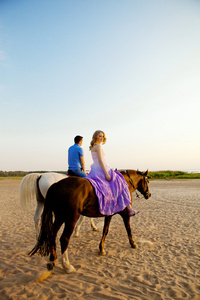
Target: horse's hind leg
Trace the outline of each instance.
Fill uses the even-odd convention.
[[[75,268],[70,264],[68,256],[68,246],[70,238],[72,234],[77,220],[76,219],[72,220],[67,219],[69,220],[65,223],[65,227],[63,232],[60,238],[61,249],[62,257],[62,263],[63,267],[66,271],[66,273],[71,273],[75,271]]]
[[[120,214],[123,219],[126,230],[128,235],[129,241],[130,244],[132,248],[136,248],[138,247],[136,243],[134,241],[132,235],[130,223],[130,218],[128,214],[128,213],[123,211],[123,212],[120,213]]]
[[[81,215],[80,216],[80,217],[77,222],[75,228],[74,236],[77,237],[79,236],[79,233],[81,225],[85,218],[85,216]]]
[[[92,218],[90,218],[91,224],[91,228],[92,226],[93,231],[97,231],[99,229],[95,226],[94,221],[94,219]]]
[[[40,191],[39,186],[39,181],[41,177],[41,175],[37,180],[37,187],[36,194],[37,206],[34,217],[35,226],[36,234],[36,238],[40,237],[39,236],[41,225],[41,216],[44,208],[44,204],[45,200]]]
[[[65,270],[67,274],[68,274],[72,273],[76,271],[76,269],[70,264],[68,256],[68,249],[66,249],[62,255],[62,263],[63,267]]]
[[[65,226],[62,234],[60,238],[61,251],[62,257],[62,263],[63,267],[66,271],[66,273],[70,273],[75,271],[75,268],[71,265],[70,264],[68,256],[68,249],[67,249],[71,235],[72,235],[76,222],[77,221],[72,221],[71,223],[68,219],[68,222],[65,223]]]
[[[102,238],[100,243],[99,245],[100,253],[98,254],[102,255],[106,255],[106,253],[104,249],[104,245],[105,239],[108,233],[109,226],[111,221],[112,216],[108,216],[106,217],[105,217],[104,221],[104,225]]]
[[[59,230],[63,223],[64,222],[62,222],[55,220],[53,226],[53,232],[54,240],[52,241],[52,245],[50,253],[50,258],[49,256],[50,263],[47,264],[47,268],[48,270],[52,270],[55,265],[56,259],[57,259],[56,244],[56,237]]]
[[[40,230],[41,225],[40,227],[41,216],[43,211],[44,205],[44,203],[37,201],[37,206],[34,216],[35,227],[36,233],[36,238],[40,237],[39,236]]]
[[[84,222],[85,216],[81,215],[79,219],[76,224],[74,235],[76,237],[80,236],[79,235],[80,228],[82,224],[83,220]],[[95,226],[93,218],[90,218],[91,226],[94,231],[96,231],[99,229]]]

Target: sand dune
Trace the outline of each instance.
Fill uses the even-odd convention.
[[[38,256],[29,257],[27,253],[36,243],[33,218],[34,209],[31,213],[24,212],[19,206],[18,195],[20,181],[10,180],[0,180],[0,229],[0,299],[39,299],[43,300],[52,299],[102,299],[106,300],[115,299],[136,299],[141,300],[158,299],[200,299],[200,180],[174,180],[150,181],[150,188],[152,196],[149,200],[134,197],[133,208],[142,211],[137,216],[133,217],[131,221],[133,236],[138,246],[138,249],[132,249],[129,244],[125,229],[121,217],[117,215],[113,217],[108,235],[105,244],[106,256],[98,256],[98,246],[101,236],[103,224],[103,219],[99,218],[94,221],[100,231],[93,232],[90,227],[89,219],[85,220],[81,228],[79,238],[72,237],[69,246],[69,257],[70,261],[76,269],[75,273],[67,275],[62,268],[59,243],[57,265],[46,280],[36,282],[39,276],[47,272],[46,265],[48,258],[42,258]]]

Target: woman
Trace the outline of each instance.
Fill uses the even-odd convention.
[[[134,211],[131,206],[131,199],[130,194],[127,183],[121,173],[110,168],[106,162],[104,153],[101,145],[105,144],[106,140],[105,135],[103,131],[97,130],[93,135],[91,143],[89,148],[93,159],[93,163],[91,166],[91,170],[86,178],[90,181],[94,188],[99,201],[99,209],[102,215],[111,215],[115,213],[124,210],[127,206],[129,210],[129,216],[133,216],[140,211]]]

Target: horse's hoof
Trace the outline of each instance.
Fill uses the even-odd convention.
[[[138,248],[137,244],[132,244],[132,248],[137,249]]]
[[[99,255],[104,256],[106,255],[106,251],[104,250],[102,251],[101,252],[100,250]]]
[[[54,270],[53,269],[53,268],[55,264],[51,262],[49,263],[47,263],[47,267],[48,271]]]
[[[77,232],[75,232],[74,235],[74,237],[79,237],[79,233]]]
[[[98,228],[96,227],[91,228],[94,230],[92,231],[98,231]]]
[[[75,272],[76,270],[71,264],[70,267],[66,269],[66,273],[69,274]]]

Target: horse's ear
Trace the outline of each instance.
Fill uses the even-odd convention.
[[[147,177],[148,173],[148,168],[147,170],[144,174],[145,177]]]

